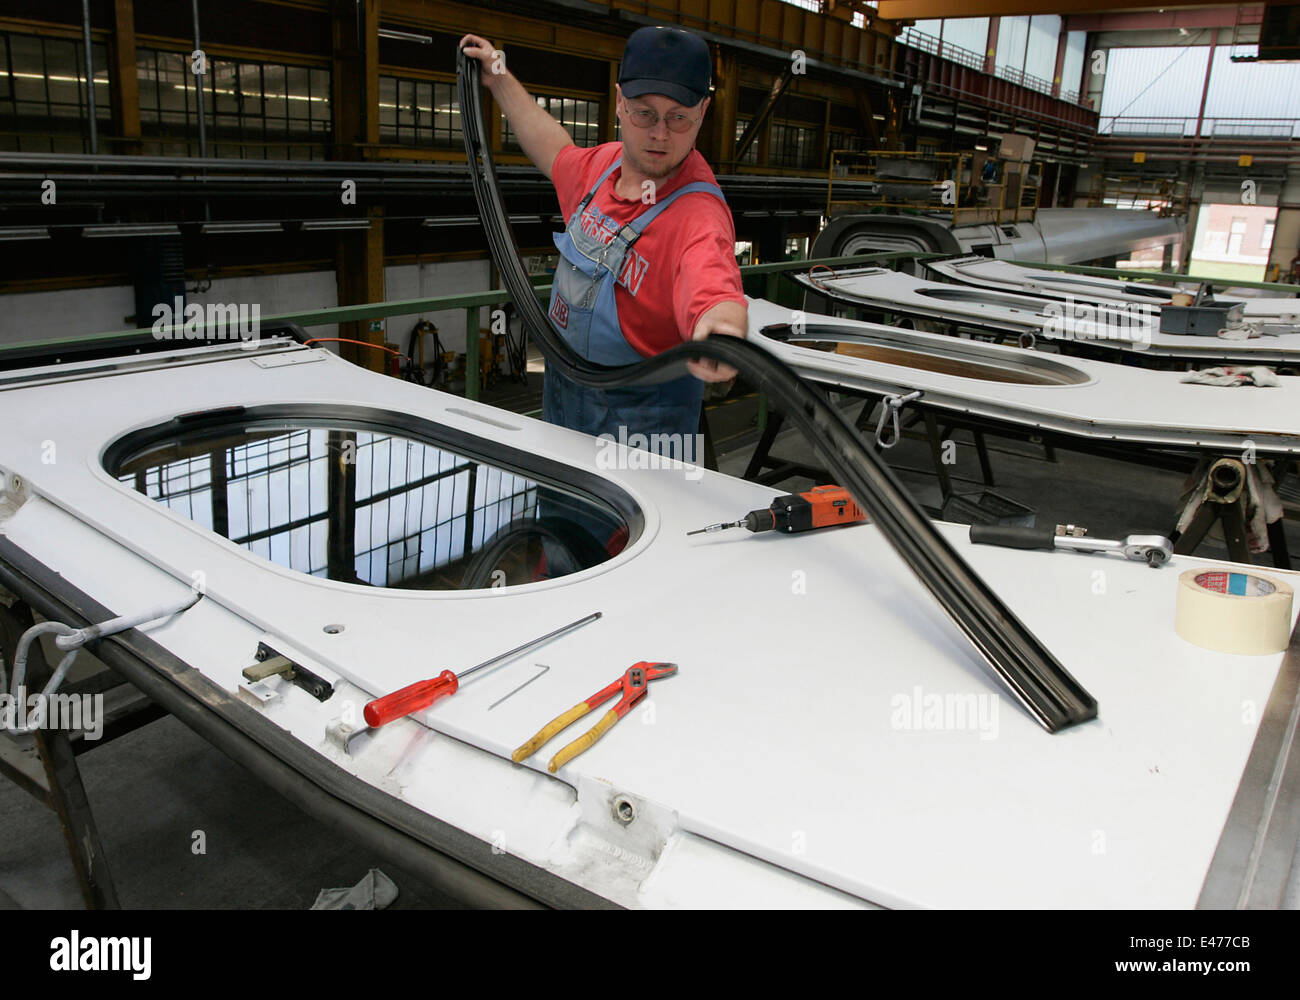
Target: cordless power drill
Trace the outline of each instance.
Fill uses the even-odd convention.
[[[842,524],[851,524],[866,520],[867,516],[844,488],[832,485],[816,486],[805,493],[784,495],[775,498],[769,508],[751,511],[740,520],[710,525],[686,534],[711,533],[736,527],[744,527],[753,533],[774,530],[792,533]]]

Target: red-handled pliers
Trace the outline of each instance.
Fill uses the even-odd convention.
[[[671,663],[641,661],[627,670],[623,676],[596,694],[554,719],[512,754],[512,760],[520,762],[533,754],[563,729],[621,691],[622,697],[616,705],[608,711],[592,729],[560,750],[548,764],[548,772],[553,773],[593,745],[647,694],[649,682],[676,673],[678,665]]]

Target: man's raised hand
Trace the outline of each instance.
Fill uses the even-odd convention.
[[[492,82],[506,73],[505,54],[502,50],[496,49],[490,41],[477,35],[467,34],[459,41],[459,47],[467,55],[478,60],[482,69],[484,86],[491,86]]]

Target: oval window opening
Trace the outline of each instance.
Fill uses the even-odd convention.
[[[604,563],[640,534],[641,516],[631,500],[598,477],[467,435],[439,434],[435,445],[417,422],[404,417],[400,431],[369,420],[254,418],[242,411],[236,419],[218,413],[198,420],[189,417],[128,436],[107,452],[104,467],[120,482],[240,546],[280,566],[310,575],[358,585],[416,590],[460,590],[514,586],[562,577]]]

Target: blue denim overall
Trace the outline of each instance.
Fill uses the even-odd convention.
[[[703,182],[688,183],[629,222],[607,243],[582,231],[581,217],[603,182],[622,164],[619,158],[599,178],[576,209],[565,231],[552,237],[562,256],[555,274],[550,305],[550,319],[572,348],[585,358],[601,365],[624,366],[646,360],[623,338],[614,291],[628,251],[648,225],[681,195],[699,191],[708,192],[726,202],[718,186]],[[601,390],[580,386],[558,372],[547,369],[543,394],[543,418],[547,421],[594,435],[609,434],[618,439],[621,426],[629,438],[634,434],[680,435],[680,442],[697,433],[704,384],[691,374],[662,384]]]

